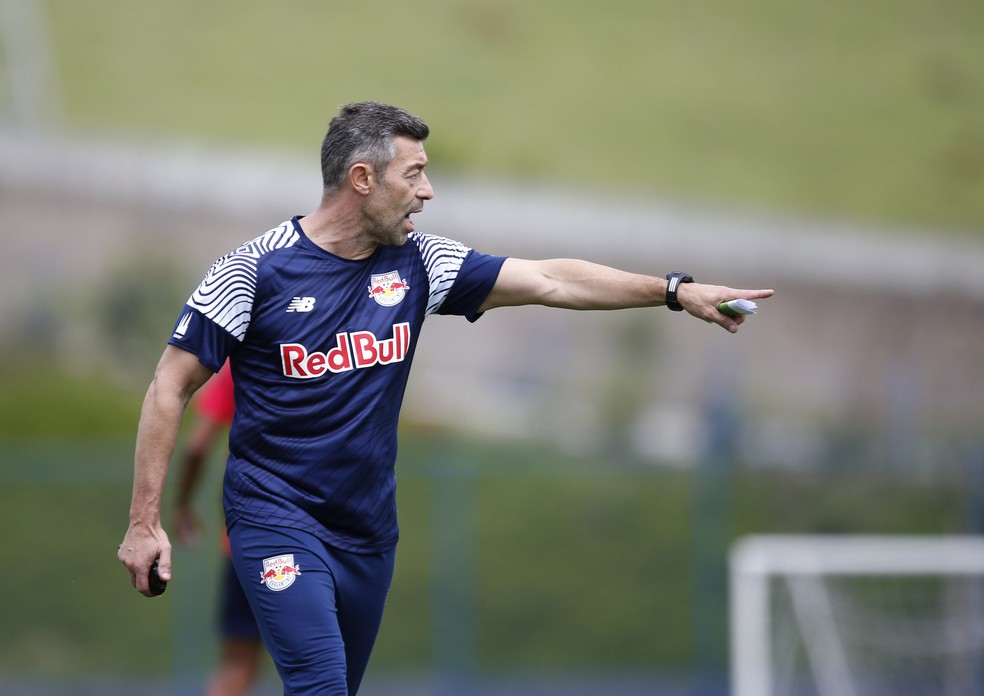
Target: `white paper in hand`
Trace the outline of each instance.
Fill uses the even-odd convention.
[[[718,309],[724,314],[734,317],[755,314],[757,313],[757,306],[754,301],[742,299],[729,300],[718,305]]]

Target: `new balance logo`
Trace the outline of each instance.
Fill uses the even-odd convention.
[[[288,306],[286,312],[311,312],[317,299],[312,297],[293,297]]]

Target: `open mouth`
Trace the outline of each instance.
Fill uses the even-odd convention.
[[[410,230],[414,230],[415,226],[414,222],[410,216],[419,211],[411,211],[404,216],[404,220]]]

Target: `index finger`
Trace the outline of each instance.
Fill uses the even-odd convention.
[[[755,299],[764,299],[773,296],[775,290],[771,289],[759,289],[757,290],[749,290],[739,291],[739,296],[744,299],[754,300]]]

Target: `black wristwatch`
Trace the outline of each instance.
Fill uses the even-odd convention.
[[[672,311],[683,311],[682,305],[678,302],[677,295],[680,284],[695,282],[691,275],[681,272],[670,272],[665,277],[668,282],[666,292],[665,303],[668,309]]]

